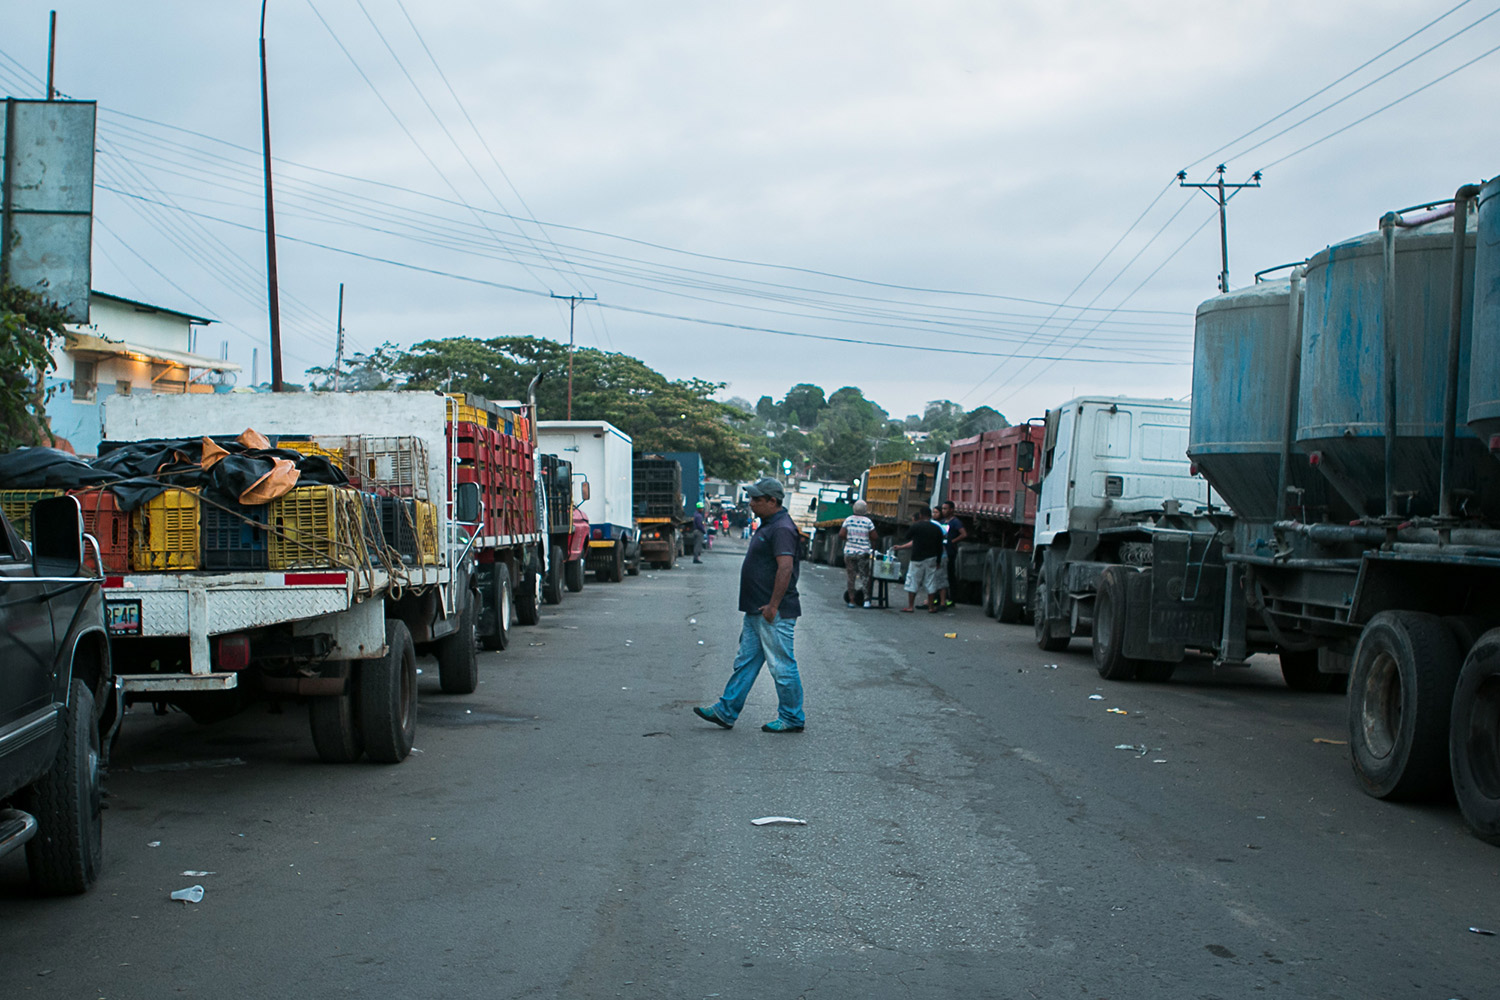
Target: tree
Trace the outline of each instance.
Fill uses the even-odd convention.
[[[390,389],[395,385],[397,364],[403,352],[387,341],[370,353],[356,352],[345,363],[341,369],[337,381],[338,391],[373,391]],[[332,367],[317,366],[306,369],[311,377],[309,384],[314,391],[333,391],[335,387],[334,371]]]
[[[971,437],[990,431],[1002,429],[1011,426],[1005,416],[987,405],[981,406],[965,414],[959,424],[957,438]]]
[[[46,420],[44,378],[54,364],[49,348],[54,340],[63,335],[66,318],[61,307],[17,286],[7,284],[0,292],[0,450],[7,451],[24,446],[55,442]]]
[[[762,395],[755,405],[754,411],[757,417],[766,422],[776,421],[779,417],[779,411],[772,397],[768,395]]]
[[[780,406],[784,419],[794,423],[805,430],[816,427],[821,411],[828,406],[821,387],[802,382],[789,389]]]

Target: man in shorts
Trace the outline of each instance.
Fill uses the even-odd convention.
[[[892,547],[896,549],[910,548],[911,552],[904,588],[908,596],[908,607],[900,610],[909,613],[914,612],[917,593],[922,592],[927,595],[927,611],[935,613],[941,610],[938,600],[940,593],[947,585],[940,563],[943,553],[944,533],[931,519],[931,509],[924,505],[915,510],[907,541]]]

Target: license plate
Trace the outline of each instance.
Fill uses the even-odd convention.
[[[111,636],[141,635],[142,627],[141,600],[112,600],[105,602],[105,612],[107,631]]]

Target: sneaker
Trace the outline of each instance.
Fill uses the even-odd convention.
[[[864,609],[871,609],[872,605],[870,601],[866,601],[862,604]]]
[[[770,722],[761,727],[763,732],[778,733],[782,733],[803,732],[804,726],[790,724],[778,717]]]
[[[715,724],[727,730],[733,728],[733,724],[726,722],[718,716],[716,712],[712,706],[706,707],[695,706],[692,711],[699,717],[704,720]]]

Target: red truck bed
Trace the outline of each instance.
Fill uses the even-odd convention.
[[[1034,523],[1037,495],[1024,486],[1034,472],[1023,472],[1016,468],[1017,446],[1024,441],[1032,441],[1035,456],[1040,457],[1045,428],[1028,424],[987,432],[975,437],[954,441],[950,447],[948,467],[948,496],[960,514],[981,518],[996,518],[1030,526]]]

